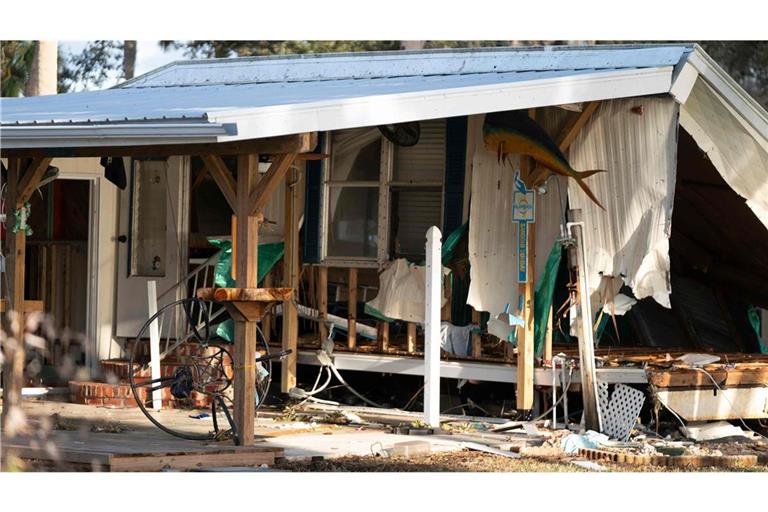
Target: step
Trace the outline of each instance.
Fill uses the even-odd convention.
[[[69,381],[69,394],[70,402],[78,404],[100,406],[111,408],[125,408],[138,407],[129,384],[124,382],[116,383],[109,383],[94,381]],[[162,408],[187,408],[191,407],[208,409],[211,405],[211,396],[193,390],[191,400],[179,400],[172,396],[169,388],[164,388],[162,392]],[[142,400],[147,400],[146,390],[139,388],[139,395]]]

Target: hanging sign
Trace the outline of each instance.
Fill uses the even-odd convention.
[[[535,222],[535,192],[526,188],[525,184],[520,178],[518,170],[515,175],[515,189],[513,193],[512,214],[512,220],[518,224],[518,283],[528,283],[528,222]]]

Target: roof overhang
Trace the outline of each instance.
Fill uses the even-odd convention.
[[[672,82],[673,69],[672,65],[655,68],[553,72],[514,73],[514,80],[506,81],[502,78],[482,76],[482,80],[472,80],[460,76],[449,84],[444,76],[413,80],[413,86],[394,84],[398,92],[386,93],[379,90],[369,95],[362,93],[344,97],[305,102],[299,101],[253,107],[218,108],[207,111],[193,120],[188,118],[182,123],[172,124],[139,121],[77,124],[60,122],[42,124],[46,118],[41,115],[39,124],[3,124],[0,128],[0,139],[3,149],[38,148],[45,147],[124,146],[173,144],[220,143],[285,135],[482,113],[616,98],[668,93]],[[136,90],[150,97],[156,89]],[[99,94],[119,93],[125,90],[108,90]],[[380,86],[383,80],[377,80],[373,85]]]

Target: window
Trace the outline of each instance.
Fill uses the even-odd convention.
[[[338,262],[348,261],[377,263],[392,258],[405,257],[418,261],[424,257],[425,232],[429,226],[442,224],[442,203],[445,160],[445,120],[422,121],[420,142],[412,147],[395,146],[382,136],[377,127],[335,131],[329,138],[331,158],[326,171],[325,192],[325,259]]]

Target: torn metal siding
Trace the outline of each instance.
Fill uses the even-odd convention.
[[[593,294],[601,281],[601,276],[621,277],[638,299],[652,296],[661,306],[670,307],[669,242],[676,175],[678,105],[671,97],[657,98],[646,97],[604,101],[570,147],[570,163],[577,170],[603,169],[607,171],[588,178],[586,182],[607,210],[602,210],[573,183],[569,183],[570,207],[582,209],[585,226],[588,271]]]
[[[496,153],[485,148],[482,131],[484,115],[469,117],[468,135],[472,149],[472,185],[471,189],[469,231],[470,286],[467,302],[478,311],[487,311],[493,316],[504,311],[505,305],[510,302],[513,311],[517,308],[519,291],[517,279],[517,226],[512,220],[512,196],[514,184],[514,169],[519,167],[517,156],[511,156],[514,168],[509,163],[499,164]],[[537,195],[535,233],[535,249],[537,254],[534,275],[537,279],[546,265],[546,257],[559,234],[567,190],[567,185],[562,177],[553,177],[547,183],[547,194]]]
[[[693,138],[697,144],[706,154],[726,182],[737,194],[746,199],[746,203],[764,225],[768,228],[768,142],[754,130],[738,120],[736,113],[730,108],[725,100],[703,80],[699,78],[681,111],[680,124]]]

